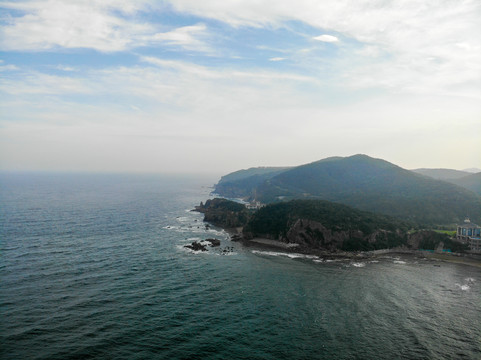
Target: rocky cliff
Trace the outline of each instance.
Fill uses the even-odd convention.
[[[195,210],[204,214],[204,221],[223,228],[228,229],[242,227],[247,223],[250,217],[250,211],[242,204],[229,200],[218,198],[207,200],[204,205],[201,201],[200,205],[195,207]]]
[[[279,235],[276,239],[270,233],[256,233],[255,236],[262,237],[292,244],[297,244],[303,248],[315,249],[331,251],[343,250],[348,251],[371,250],[396,247],[408,244],[406,234],[400,231],[390,231],[378,229],[370,233],[365,233],[359,229],[350,229],[328,228],[320,222],[307,219],[298,219],[290,226],[285,235]],[[254,234],[245,231],[244,236],[248,239],[254,237]]]
[[[204,213],[204,221],[225,229],[242,228],[242,234],[232,240],[243,240],[248,241],[254,238],[261,238],[278,241],[287,244],[296,244],[296,250],[303,249],[306,253],[310,250],[319,250],[333,252],[341,250],[346,251],[365,251],[395,248],[435,250],[440,248],[449,249],[453,251],[464,251],[466,247],[458,242],[452,240],[445,234],[432,231],[410,231],[410,224],[392,218],[354,209],[344,205],[318,200],[298,200],[268,205],[254,212],[247,209],[244,205],[225,199],[216,198],[196,207],[196,211]]]

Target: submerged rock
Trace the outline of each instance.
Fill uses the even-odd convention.
[[[220,246],[220,240],[211,238],[204,240],[211,243],[211,245],[209,246],[215,247]]]
[[[190,249],[194,251],[207,251],[207,250],[206,246],[196,241],[194,241],[190,245],[186,245],[183,247]]]

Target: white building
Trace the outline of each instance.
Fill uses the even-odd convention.
[[[469,219],[466,219],[463,224],[457,226],[456,239],[461,242],[468,245],[471,251],[476,252],[481,252],[481,227],[473,223],[471,223]]]

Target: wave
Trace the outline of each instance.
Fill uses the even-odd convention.
[[[455,285],[460,288],[460,290],[464,291],[468,291],[471,287],[469,285],[465,284],[462,285],[457,283]]]
[[[282,256],[287,257],[293,259],[299,258],[310,259],[319,259],[319,257],[314,255],[310,255],[295,253],[288,253],[282,252],[268,251],[252,250],[251,252],[254,254],[264,255],[271,256]]]
[[[221,237],[227,236],[227,233],[223,230],[218,230],[210,228],[206,228],[206,227],[202,225],[193,224],[191,225],[185,225],[181,226],[175,225],[171,225],[163,226],[162,229],[182,233],[188,232],[198,234],[207,234],[210,236],[223,236]]]
[[[367,266],[366,265],[365,263],[351,263],[352,266],[360,268],[363,267]]]

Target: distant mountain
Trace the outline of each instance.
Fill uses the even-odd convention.
[[[420,224],[453,224],[462,222],[467,214],[475,222],[481,222],[481,197],[468,190],[456,185],[433,179],[399,167],[381,159],[375,159],[365,155],[355,155],[350,157],[329,158],[308,164],[285,170],[264,180],[254,187],[248,181],[245,185],[247,196],[255,197],[262,202],[269,203],[293,199],[321,199],[345,204],[360,209],[393,216]]]
[[[412,170],[413,171],[419,174],[421,174],[438,180],[442,180],[449,181],[447,180],[457,179],[470,175],[470,173],[466,171],[455,170],[451,169],[431,169],[422,168],[418,169]]]
[[[468,169],[463,169],[463,171],[471,173],[477,173],[481,172],[481,169],[477,168],[466,168]]]
[[[481,172],[478,173],[469,175],[468,175],[459,179],[448,180],[452,183],[461,186],[474,192],[481,196]]]
[[[214,193],[220,194],[223,196],[231,198],[242,198],[251,196],[254,189],[263,182],[291,168],[288,167],[257,167],[255,168],[250,168],[246,170],[240,170],[221,177],[220,181],[214,186]]]

